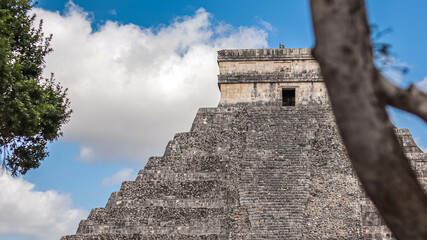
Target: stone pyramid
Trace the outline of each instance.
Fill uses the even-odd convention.
[[[364,194],[354,174],[337,130],[325,88],[318,65],[311,55],[311,49],[280,49],[222,50],[218,52],[218,63],[220,70],[218,82],[222,97],[217,108],[200,108],[189,132],[177,134],[168,144],[163,156],[151,157],[144,169],[140,171],[135,181],[123,182],[120,191],[112,193],[105,207],[93,209],[86,220],[82,220],[75,235],[62,237],[62,240],[161,239],[392,239],[391,235]],[[418,148],[407,129],[396,129],[397,134],[421,181],[427,177],[427,155]]]

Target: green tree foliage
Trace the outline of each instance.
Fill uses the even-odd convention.
[[[71,113],[69,106],[70,102],[66,97],[67,91],[54,81],[53,74],[49,80],[42,77],[44,66],[44,57],[53,50],[49,47],[52,36],[45,37],[42,31],[42,20],[38,27],[34,27],[35,15],[29,17],[28,12],[34,5],[31,0],[0,0],[0,125],[0,156],[4,167],[11,171],[13,175],[24,174],[30,169],[34,169],[40,166],[40,162],[48,155],[46,144],[55,140],[62,135],[61,126],[68,121]]]

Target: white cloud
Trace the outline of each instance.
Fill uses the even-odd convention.
[[[70,122],[64,129],[64,140],[71,142],[79,142],[81,149],[80,158],[86,161],[109,160],[125,160],[146,161],[149,156],[156,154],[162,154],[168,140],[172,138],[174,133],[188,130],[198,108],[206,106],[216,106],[219,99],[217,80],[218,69],[216,59],[216,51],[225,48],[258,48],[267,46],[265,30],[249,27],[241,27],[235,28],[226,24],[212,25],[212,15],[200,8],[193,16],[186,16],[178,18],[168,26],[144,28],[132,24],[122,25],[116,22],[108,21],[95,32],[91,25],[90,15],[71,3],[65,15],[40,9],[33,10],[37,16],[44,19],[44,32],[53,34],[52,46],[54,50],[47,58],[47,74],[54,72],[57,80],[64,86],[69,88],[69,96],[74,111]]]
[[[109,177],[104,178],[102,181],[102,185],[105,186],[113,186],[121,184],[124,181],[135,180],[136,176],[136,172],[132,169],[129,168],[121,170]]]
[[[271,23],[268,22],[264,20],[260,17],[257,16],[256,18],[258,23],[266,29],[266,30],[271,31],[276,31],[276,30]]]
[[[417,86],[421,88],[422,89],[427,92],[427,75],[422,81],[417,84]]]
[[[5,171],[0,168],[0,236],[16,234],[30,236],[36,239],[45,240],[58,239],[63,235],[75,233],[79,221],[87,216],[87,212],[83,210],[73,208],[71,198],[67,195],[60,194],[55,191],[38,192],[34,190],[34,185],[20,178],[13,178]]]
[[[427,153],[427,147],[424,146],[419,143],[422,142],[420,137],[418,136],[413,138],[415,139],[414,140],[418,147],[425,153]]]
[[[108,11],[108,13],[114,16],[118,15],[117,14],[117,11],[114,9],[112,9]]]

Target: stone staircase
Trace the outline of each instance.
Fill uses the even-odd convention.
[[[177,134],[168,144],[163,156],[151,157],[144,169],[140,171],[135,181],[124,182],[118,192],[112,193],[105,207],[93,209],[86,220],[82,220],[75,236],[64,236],[61,240],[148,239],[376,239],[375,231],[384,233],[383,224],[380,220],[369,220],[366,216],[377,216],[374,207],[367,204],[350,164],[335,125],[329,106],[300,106],[292,107],[240,105],[200,109],[194,121],[190,132]],[[420,177],[427,177],[426,155],[418,148],[407,130],[399,128],[396,132],[405,149]]]

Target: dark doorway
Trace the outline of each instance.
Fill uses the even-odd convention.
[[[282,106],[295,106],[295,89],[282,89]]]

